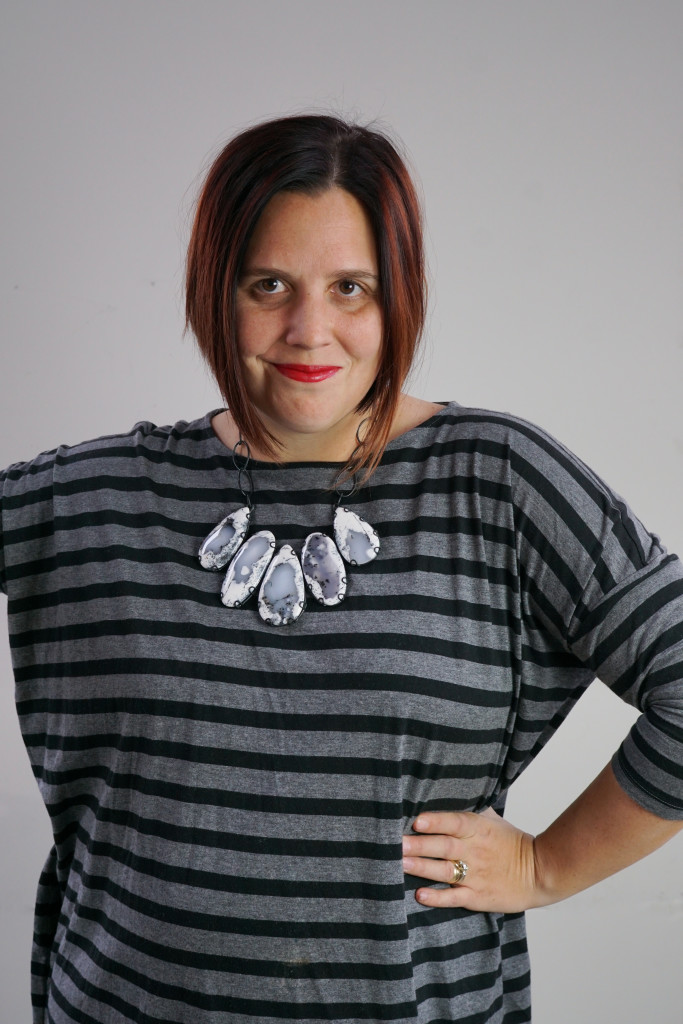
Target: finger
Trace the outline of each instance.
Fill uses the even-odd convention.
[[[454,875],[454,866],[452,860],[412,857],[403,857],[404,872],[422,878],[426,878],[435,881],[451,885]]]
[[[449,835],[459,838],[466,838],[473,833],[478,815],[468,812],[430,812],[420,814],[413,824],[413,830],[422,833],[440,833]]]
[[[437,835],[403,836],[403,853],[408,856],[452,860],[465,857],[465,846],[462,840],[457,839],[450,835]]]
[[[421,904],[426,906],[448,908],[463,907],[471,910],[472,893],[470,889],[463,885],[456,885],[445,889],[439,888],[422,887],[415,891],[415,899]]]

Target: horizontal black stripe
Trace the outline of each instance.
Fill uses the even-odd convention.
[[[524,992],[528,989],[530,981],[530,972],[526,970],[517,977],[514,977],[509,973],[503,981],[503,989],[506,994]]]
[[[126,596],[140,597],[158,601],[187,600],[215,607],[220,589],[221,576],[215,573],[215,593],[208,594],[197,586],[175,584],[165,581],[160,585],[136,583],[126,579],[41,591],[25,597],[11,596],[7,606],[12,616],[72,603],[77,604],[95,600]],[[378,563],[372,563],[353,570],[381,577],[402,574],[426,573],[428,577],[443,576],[445,581],[459,576],[473,580],[484,580],[493,586],[508,587],[514,594],[518,585],[515,575],[505,568],[468,558],[435,556],[415,554],[402,558],[397,557]],[[193,571],[200,571],[195,557],[169,553],[166,563],[186,564]],[[9,575],[8,580],[33,574],[33,563],[13,568]],[[57,566],[52,558],[42,563],[41,573],[52,571]],[[139,565],[156,565],[156,560],[140,558]],[[139,554],[134,550],[129,552],[128,560],[135,564]],[[205,581],[210,578],[203,569],[200,574]],[[343,613],[346,604],[336,611]],[[316,606],[312,604],[311,611],[315,612]]]
[[[365,943],[376,943],[379,950],[386,943],[405,943],[408,929],[404,923],[396,924],[382,919],[382,908],[391,909],[385,902],[373,901],[374,920],[336,920],[333,915],[317,920],[301,920],[297,917],[279,919],[272,916],[265,918],[254,916],[240,917],[233,913],[229,915],[195,911],[191,906],[175,907],[165,902],[161,904],[117,884],[109,877],[87,874],[86,884],[80,885],[84,873],[82,863],[74,858],[73,866],[74,876],[79,882],[79,891],[67,886],[66,895],[74,904],[78,904],[81,887],[92,893],[105,894],[111,903],[130,908],[134,913],[169,925],[186,927],[190,931],[207,929],[220,934],[257,937],[326,940],[349,942],[361,940]]]
[[[471,734],[469,725],[462,729],[441,723],[436,725],[413,718],[399,719],[392,716],[356,713],[352,715],[308,713],[293,713],[267,712],[254,709],[245,709],[190,702],[143,698],[139,697],[133,702],[125,698],[117,699],[95,697],[75,700],[51,698],[19,701],[21,715],[48,713],[57,716],[73,714],[148,716],[163,718],[184,718],[248,728],[281,729],[284,720],[288,729],[313,732],[366,733],[378,735],[412,736],[428,739],[436,735],[443,742],[466,743]],[[483,727],[477,732],[483,743],[498,743],[502,737],[500,729]],[[347,689],[346,680],[336,680],[340,689]]]
[[[53,488],[55,499],[86,496],[103,492],[148,495],[181,502],[216,504],[221,511],[244,502],[241,493],[234,483],[234,469],[229,470],[231,482],[218,486],[206,486],[207,474],[205,470],[195,470],[191,477],[193,485],[189,486],[150,476],[140,475],[137,454],[132,451],[129,466],[127,460],[117,463],[118,474],[101,472],[95,475],[59,480],[50,485],[9,500],[8,509],[22,508],[51,497]],[[461,476],[455,479],[449,474],[424,477],[399,484],[374,480],[368,490],[354,495],[348,502],[355,508],[379,500],[404,500],[433,495],[477,495],[483,499],[510,502],[511,488],[508,481],[471,476]],[[473,446],[470,441],[436,446],[435,457],[446,455],[456,456],[476,451],[489,457],[502,459],[506,453],[496,445],[480,444]],[[287,493],[272,488],[266,479],[266,486],[258,489],[260,512],[269,506],[285,507],[290,502]],[[295,497],[294,502],[298,508],[317,506],[323,509],[330,509],[330,491],[313,489]],[[127,467],[132,469],[131,475],[124,474]],[[421,465],[423,460],[419,456],[415,463]],[[335,476],[331,471],[330,480]]]
[[[499,937],[494,932],[482,935],[471,937],[442,945],[429,945],[414,949],[412,953],[412,962],[415,967],[428,963],[447,963],[452,962],[462,956],[473,955],[479,952],[497,949],[499,945]]]
[[[193,638],[227,642],[235,638],[235,627],[210,627],[199,622],[193,623],[190,630],[187,624],[166,619],[155,619],[122,617],[115,620],[80,621],[39,629],[33,629],[14,633],[11,638],[11,648],[18,650],[24,647],[36,647],[51,643],[94,638],[140,635],[187,639],[191,634]],[[372,599],[372,610],[396,611],[403,610],[454,617],[476,623],[488,623],[517,631],[518,625],[507,609],[460,599],[439,601],[417,595],[387,595],[386,597]],[[312,650],[329,648],[329,636],[314,634],[308,637]],[[215,607],[215,595],[208,595],[205,604]],[[322,608],[318,614],[326,614]],[[231,614],[226,609],[226,618]],[[369,601],[364,604],[369,608]]]
[[[366,979],[383,982],[389,982],[411,977],[412,963],[398,960],[390,964],[380,962],[344,960],[299,958],[285,961],[265,960],[226,953],[218,955],[204,951],[198,952],[171,946],[168,939],[164,942],[144,938],[124,927],[97,908],[90,907],[81,901],[76,919],[96,923],[103,934],[110,936],[114,941],[149,958],[195,970],[276,979],[280,978],[343,979]],[[160,936],[167,933],[165,929],[159,929]],[[466,951],[464,943],[461,952]]]
[[[633,728],[630,734],[633,744],[646,759],[665,775],[683,782],[683,765],[670,759],[660,750],[653,747],[637,728]],[[681,795],[680,804],[683,808],[683,785],[679,788]]]
[[[482,972],[466,977],[459,977],[455,980],[450,982],[431,982],[417,988],[416,993],[418,1006],[431,999],[450,999],[474,992],[492,989],[496,983],[500,981],[501,973],[500,966],[489,972]]]
[[[566,688],[572,686],[575,682],[576,673],[581,670],[587,671],[575,655],[556,647],[544,650],[540,650],[528,644],[524,644],[522,648],[523,663],[548,670],[572,670],[573,676],[567,679],[563,687],[558,688],[543,684],[540,688],[540,692],[553,694],[557,695],[562,692],[566,692]],[[592,677],[595,672],[591,672]]]
[[[205,889],[217,894],[232,894],[298,900],[349,900],[388,903],[403,899],[405,885],[375,882],[299,878],[295,880],[257,876],[239,875],[193,868],[185,864],[176,866],[153,858],[132,853],[130,849],[110,843],[91,842],[89,854],[121,865],[128,871],[166,883],[170,886],[180,882],[191,889]],[[79,873],[82,887],[85,892],[90,888],[90,873],[82,868]],[[303,860],[299,866],[301,870],[307,861]]]
[[[211,765],[257,771],[336,776],[360,776],[366,778],[383,778],[412,777],[416,779],[461,778],[486,778],[488,767],[480,764],[450,764],[422,762],[407,758],[400,762],[390,759],[364,757],[353,754],[342,756],[305,755],[298,751],[291,754],[268,753],[168,740],[155,740],[143,735],[90,733],[81,736],[49,737],[47,744],[43,735],[23,734],[27,748],[40,747],[54,751],[77,752],[115,749],[121,754],[135,753],[150,758],[159,758],[200,765]]]
[[[339,1020],[346,1018],[381,1021],[402,1019],[412,1008],[411,1004],[386,1002],[381,1004],[344,1002],[290,1003],[281,1000],[251,999],[190,990],[186,987],[150,979],[146,974],[106,957],[90,942],[82,936],[74,934],[72,942],[111,975],[140,988],[141,992],[152,991],[156,997],[177,1002],[181,1005],[212,1012],[250,1014],[258,1018],[274,1016],[278,1018],[316,1021],[335,1018]],[[135,1016],[129,1018],[140,1024],[160,1024],[159,1019],[148,1015],[119,996],[88,983],[73,964],[60,953],[56,958],[59,965],[81,991],[120,1012],[134,1012]],[[86,1024],[93,1022],[79,1016],[73,1019]]]
[[[15,668],[15,679],[18,686],[34,680],[93,678],[99,680],[110,677],[144,678],[154,676],[225,683],[227,673],[233,673],[232,681],[247,686],[290,689],[293,675],[286,672],[264,676],[263,672],[241,669],[238,678],[234,677],[235,670],[224,664],[181,662],[174,659],[142,657],[137,658],[113,658],[30,665]],[[491,690],[478,690],[460,683],[378,674],[350,673],[336,676],[333,689],[340,691],[366,689],[424,693],[438,698],[493,707],[504,706],[509,695]],[[455,641],[433,640],[431,645],[423,639],[421,653],[446,656],[476,664],[507,668],[511,659],[508,652],[491,650]],[[335,637],[335,649],[342,650],[354,649],[381,650],[386,647],[387,633],[374,637],[367,635],[362,645],[353,645],[354,636]],[[330,683],[313,665],[311,673],[296,672],[297,687],[310,690],[329,688]],[[414,651],[410,638],[398,633],[391,635],[391,650]]]
[[[620,748],[617,754],[617,761],[625,776],[630,779],[640,792],[648,796],[659,805],[675,811],[679,816],[683,818],[683,797],[680,793],[680,787],[677,787],[677,794],[662,790],[660,786],[655,785],[652,781],[643,779],[641,775],[630,763],[624,749]]]
[[[151,836],[179,844],[186,844],[196,849],[203,847],[259,854],[267,853],[285,857],[341,858],[346,859],[353,858],[385,862],[398,859],[400,853],[394,843],[380,843],[355,838],[351,840],[337,839],[322,840],[312,838],[280,836],[274,850],[271,837],[256,834],[248,835],[222,829],[201,828],[195,825],[187,826],[178,821],[171,822],[134,813],[131,809],[122,810],[105,806],[98,806],[98,820],[118,827],[123,830],[143,836]],[[79,822],[75,820],[55,836],[59,843],[71,842],[74,837],[84,844],[88,844],[88,837]]]
[[[151,424],[146,424],[141,437],[134,431],[121,435],[100,438],[94,443],[82,446],[62,447],[45,453],[33,464],[20,464],[7,470],[9,480],[16,480],[46,472],[52,473],[52,455],[61,479],[74,467],[87,463],[119,462],[121,472],[128,464],[172,467],[193,472],[198,476],[213,477],[213,471],[221,470],[231,478],[234,472],[231,452],[221,448],[209,457],[198,454],[195,444],[216,441],[212,427],[197,431],[162,427],[150,430]],[[456,436],[445,441],[434,440],[429,447],[431,461],[436,465],[446,457],[456,454],[481,455],[507,463],[510,450],[509,444],[482,436],[475,438]],[[386,449],[381,465],[391,466],[425,462],[424,449],[416,446],[402,446],[399,441]],[[267,481],[271,476],[277,481],[279,467],[252,459],[252,467]],[[341,464],[324,462],[289,463],[290,468],[318,468],[334,474]],[[524,433],[514,419],[491,417],[488,422],[510,426],[514,432]],[[443,424],[471,423],[472,418],[442,414],[440,418]],[[176,440],[187,446],[187,453],[169,443]],[[215,485],[206,487],[206,493],[215,494],[222,489]],[[157,449],[151,442],[158,437],[162,443]],[[373,494],[377,486],[376,477],[371,484]],[[486,422],[482,417],[476,422]]]
[[[130,792],[133,800],[140,796],[154,797],[181,805],[199,805],[287,815],[311,815],[323,817],[365,817],[377,820],[397,820],[412,812],[410,802],[404,802],[403,809],[396,803],[382,800],[340,799],[275,795],[234,791],[227,788],[192,786],[182,785],[176,781],[166,781],[131,772],[116,772],[106,765],[94,765],[62,771],[56,771],[43,767],[36,768],[36,776],[45,785],[58,787],[72,782],[99,781],[106,784],[106,790]],[[74,799],[68,798],[48,801],[48,808],[52,816],[58,816],[74,804]],[[97,807],[98,801],[87,792],[78,802],[85,806]]]

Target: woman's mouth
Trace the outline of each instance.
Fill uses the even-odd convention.
[[[281,374],[293,380],[310,383],[318,383],[331,377],[342,368],[338,366],[329,366],[298,364],[272,364]]]

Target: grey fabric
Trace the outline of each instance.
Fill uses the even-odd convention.
[[[222,575],[201,569],[196,549],[218,519],[241,504],[231,457],[211,430],[210,418],[158,428],[143,422],[128,433],[45,454],[2,473],[0,577],[8,602],[18,712],[25,743],[54,828],[55,844],[47,859],[38,894],[33,972],[35,1022],[201,1022],[307,1020],[517,1024],[530,1019],[524,916],[424,909],[413,898],[418,879],[404,879],[400,843],[418,812],[428,809],[501,809],[510,784],[549,738],[595,675],[644,712],[612,762],[620,782],[636,801],[664,817],[683,817],[683,574],[680,564],[595,474],[541,430],[517,418],[452,404],[390,445],[374,478],[349,504],[376,527],[383,545],[376,562],[349,570],[348,599],[336,609],[310,605],[295,625],[277,629],[262,624],[254,604],[228,611],[218,601]],[[299,549],[307,532],[331,527],[333,466],[322,464],[255,465],[256,524]]]

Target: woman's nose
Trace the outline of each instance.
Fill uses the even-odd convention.
[[[328,343],[331,335],[331,314],[324,297],[308,293],[299,295],[291,305],[287,326],[285,340],[290,344],[310,348],[315,348]]]

